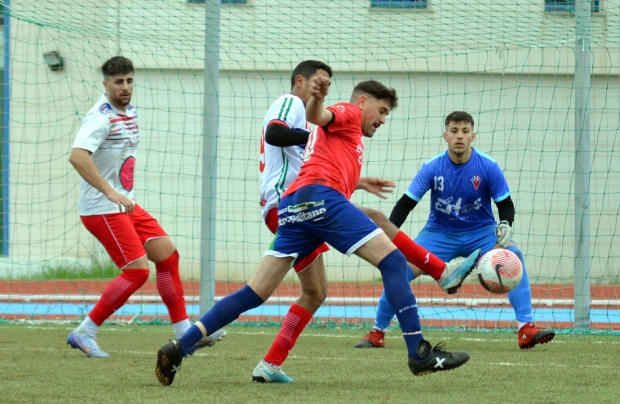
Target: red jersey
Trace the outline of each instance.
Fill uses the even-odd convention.
[[[323,185],[339,191],[349,199],[357,186],[360,177],[364,148],[362,141],[363,134],[361,128],[362,113],[359,107],[350,103],[339,103],[326,108],[334,114],[334,120],[325,127],[317,127],[310,134],[305,151],[304,161],[297,179],[292,183],[282,196],[286,196],[307,185]]]

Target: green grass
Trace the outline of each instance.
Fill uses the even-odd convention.
[[[251,371],[266,352],[278,330],[274,327],[227,326],[228,336],[214,347],[205,349],[186,359],[172,386],[161,387],[153,374],[157,349],[172,336],[171,326],[106,325],[98,332],[99,345],[113,356],[109,359],[88,358],[65,344],[67,335],[75,325],[38,325],[0,324],[0,396],[3,403],[96,403],[201,403],[399,403],[403,402],[428,403],[607,403],[618,402],[618,370],[617,359],[620,355],[620,338],[612,336],[578,335],[557,335],[555,341],[523,352],[517,347],[516,334],[495,333],[430,331],[424,334],[431,343],[446,341],[448,349],[469,351],[472,359],[460,369],[415,378],[407,368],[404,342],[395,331],[388,335],[386,349],[354,349],[353,345],[365,331],[348,329],[307,329],[283,367],[296,382],[288,385],[264,385],[251,383]]]
[[[77,266],[72,267],[64,265],[52,265],[44,267],[41,272],[27,276],[20,276],[14,279],[23,280],[38,280],[42,281],[49,280],[80,280],[103,279],[113,279],[121,273],[114,263],[110,261],[100,263],[98,262],[89,267]]]

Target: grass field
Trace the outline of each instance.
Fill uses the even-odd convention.
[[[402,403],[615,403],[620,400],[619,374],[620,337],[599,335],[557,335],[554,341],[523,352],[517,347],[516,334],[448,331],[427,331],[424,336],[433,344],[444,340],[450,350],[467,350],[472,357],[461,369],[414,378],[407,368],[405,346],[399,331],[389,333],[385,349],[355,349],[352,345],[367,331],[351,329],[307,329],[283,367],[296,383],[284,385],[251,383],[251,372],[267,350],[277,332],[277,327],[227,326],[228,336],[221,342],[186,359],[172,386],[163,388],[154,377],[156,351],[172,334],[171,326],[141,325],[104,325],[97,336],[100,346],[112,355],[110,359],[92,359],[66,345],[66,336],[75,325],[31,324],[0,324],[0,403],[251,403]]]

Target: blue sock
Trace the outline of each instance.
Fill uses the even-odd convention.
[[[202,316],[199,320],[207,330],[207,335],[210,335],[226,325],[237,319],[241,314],[249,310],[260,306],[264,301],[246,284],[243,288],[232,294],[227,296],[214,305],[209,311]],[[194,346],[203,336],[201,330],[193,324],[190,328],[179,340],[181,344],[181,357],[185,357],[188,350]]]
[[[519,249],[515,246],[510,246],[506,249],[511,251],[517,255],[522,263],[523,271],[523,276],[521,281],[514,290],[508,293],[508,298],[515,312],[516,320],[527,323],[528,322],[533,322],[532,313],[531,292],[529,280],[526,269],[523,255]]]
[[[203,337],[201,329],[196,326],[197,325],[192,325],[179,339],[181,346],[181,357],[184,358],[191,347],[192,349],[196,342],[200,341]]]
[[[390,325],[391,321],[395,314],[393,309],[389,304],[385,294],[385,289],[381,295],[377,308],[377,313],[374,324],[374,327],[383,330],[387,329]],[[413,272],[407,264],[407,277],[409,282],[413,281],[414,276]]]
[[[384,285],[384,292],[388,302],[396,314],[407,346],[408,352],[414,359],[418,360],[422,359],[416,353],[416,348],[423,339],[416,301],[408,282],[407,275],[407,263],[403,254],[398,250],[394,250],[378,263],[378,268],[381,273]]]

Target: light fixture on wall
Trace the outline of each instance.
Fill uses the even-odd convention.
[[[44,53],[43,55],[45,62],[49,68],[53,71],[61,70],[64,66],[63,59],[60,55],[58,51],[52,51],[50,52]]]

